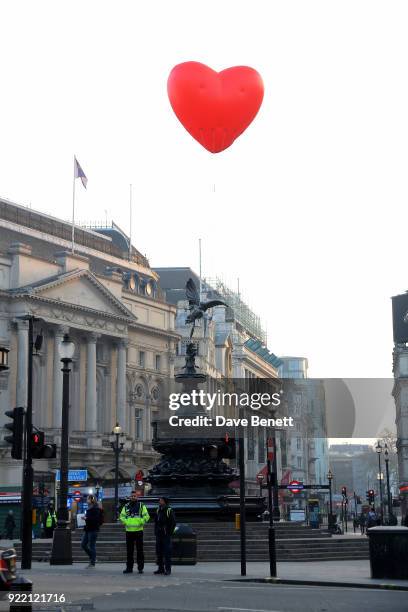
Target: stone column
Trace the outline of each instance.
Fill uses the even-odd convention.
[[[17,351],[17,376],[16,399],[16,405],[19,406],[26,407],[27,403],[27,388],[28,366],[28,321],[17,320],[17,340],[18,344]]]
[[[125,432],[127,428],[126,413],[126,356],[127,342],[124,338],[118,345],[117,375],[116,402],[117,406],[116,413],[116,420]]]
[[[96,350],[97,334],[91,333],[87,338],[87,359],[86,382],[86,431],[96,432],[97,428],[97,403],[96,380]]]
[[[62,407],[62,366],[59,348],[65,333],[68,333],[68,329],[63,327],[57,327],[55,330],[54,339],[53,362],[53,393],[52,397],[53,405],[53,411],[52,428],[61,429]]]

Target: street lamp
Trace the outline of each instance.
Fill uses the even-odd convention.
[[[327,474],[327,479],[329,483],[329,508],[328,527],[329,531],[335,530],[334,529],[334,519],[333,515],[332,498],[332,485],[333,475],[330,469],[329,470]]]
[[[75,345],[66,333],[59,347],[60,359],[63,365],[62,370],[63,374],[61,440],[60,473],[60,486],[59,507],[57,513],[57,526],[54,532],[53,542],[50,563],[52,565],[65,565],[72,564],[72,556],[71,533],[69,526],[69,515],[67,506],[68,494],[69,447],[69,375],[71,371],[70,367],[75,350]]]
[[[392,517],[393,516],[392,507],[392,501],[390,488],[389,471],[389,453],[388,448],[386,443],[385,442],[384,459],[385,457],[386,473],[387,494],[388,506],[388,522],[389,526],[392,522],[391,516]]]
[[[0,347],[0,371],[4,371],[9,369],[8,361],[8,357],[9,349],[8,349],[4,347]]]
[[[119,456],[122,451],[124,446],[124,442],[119,442],[119,438],[124,438],[124,434],[118,422],[117,422],[115,426],[112,431],[113,439],[110,440],[110,443],[115,455],[115,490],[114,513],[113,517],[115,523],[118,519],[118,508],[119,504],[118,493],[119,466]]]
[[[381,445],[380,441],[378,439],[377,445],[375,449],[378,455],[378,459],[379,477],[378,476],[379,483],[380,501],[381,523],[382,524],[384,523],[383,518],[383,499],[382,492],[381,471],[381,455],[383,448]]]
[[[276,562],[276,537],[273,512],[272,489],[273,486],[276,481],[276,473],[272,472],[272,463],[275,450],[274,440],[272,438],[268,438],[267,443],[267,479],[268,501],[269,520],[268,535],[269,560],[270,564],[270,577],[276,577],[277,573]]]

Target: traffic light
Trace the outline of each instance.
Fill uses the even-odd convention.
[[[345,497],[347,497],[347,491],[346,486],[343,486],[341,492],[342,492],[342,496]]]
[[[31,434],[31,455],[33,459],[51,459],[56,457],[56,444],[45,444],[45,435],[43,431],[37,430]]]
[[[375,494],[374,490],[371,489],[366,492],[366,498],[369,503],[374,503],[375,499]]]
[[[11,432],[11,435],[5,436],[5,441],[12,445],[11,452],[11,457],[15,459],[22,459],[23,449],[24,421],[24,407],[17,407],[12,410],[5,412],[6,416],[12,419],[13,422],[5,424],[5,428]]]

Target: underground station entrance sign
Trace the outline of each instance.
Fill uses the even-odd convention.
[[[303,490],[304,486],[302,482],[294,480],[293,480],[287,485],[286,486],[287,490],[291,491],[293,493],[298,493]]]

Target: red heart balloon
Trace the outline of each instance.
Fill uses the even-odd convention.
[[[213,153],[221,152],[230,146],[237,137],[241,135],[254,119],[262,103],[264,92],[263,82],[259,73],[250,67],[242,66],[233,67],[217,72],[205,65],[198,62],[186,62],[173,67],[168,79],[168,94],[171,105],[178,119],[193,138],[209,151]]]

